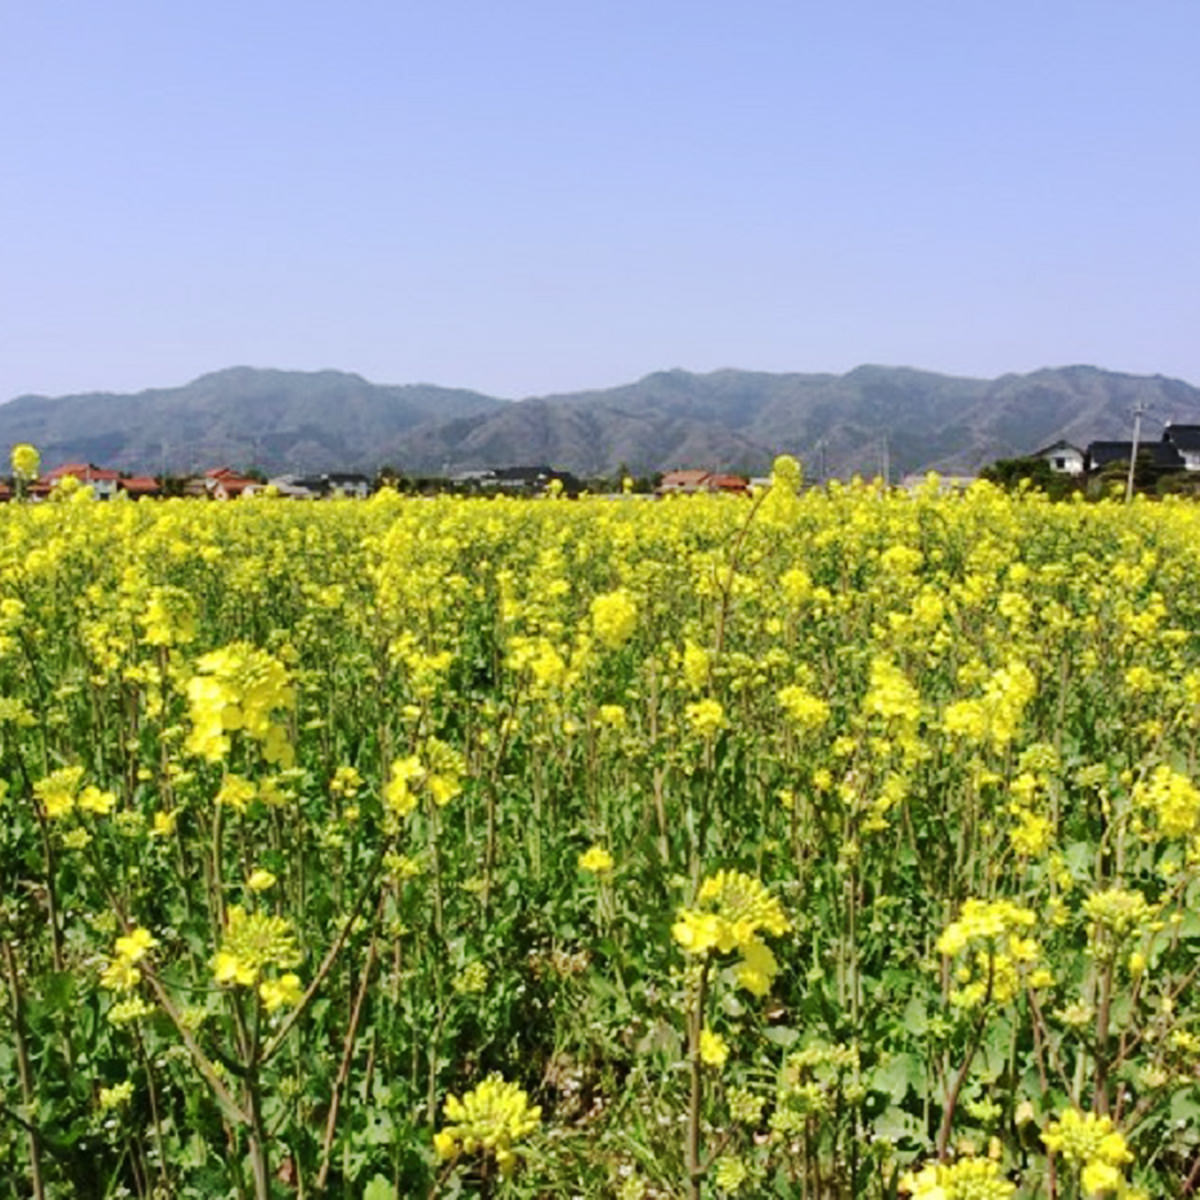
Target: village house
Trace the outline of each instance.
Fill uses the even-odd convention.
[[[1085,451],[1064,440],[1060,440],[1035,452],[1029,457],[1045,459],[1053,472],[1075,476],[1079,476],[1085,474],[1087,457]]]
[[[283,498],[309,500],[335,498],[365,499],[371,494],[371,480],[366,476],[358,473],[333,472],[315,475],[284,474],[270,479],[267,484]]]
[[[700,469],[681,469],[664,473],[656,491],[661,495],[727,492],[734,494],[747,494],[749,490],[749,480],[743,476]]]
[[[90,463],[67,463],[54,468],[30,487],[31,495],[46,495],[67,476],[74,477],[81,484],[90,487],[96,500],[101,501],[108,501],[116,496],[120,479],[119,472],[98,467]]]
[[[219,467],[205,472],[203,481],[204,493],[216,500],[228,500],[256,494],[263,486],[259,481],[242,476],[229,467]]]
[[[1094,441],[1088,444],[1086,452],[1088,475],[1115,464],[1128,464],[1133,456],[1133,443],[1129,441]],[[1184,456],[1165,438],[1157,442],[1150,441],[1138,443],[1138,455],[1144,454],[1148,457],[1150,467],[1158,473],[1186,470]]]
[[[129,495],[133,499],[139,499],[145,497],[159,497],[162,493],[162,487],[157,479],[147,476],[129,476],[118,478],[118,488]]]
[[[1184,469],[1190,471],[1200,471],[1200,425],[1176,424],[1168,423],[1164,429],[1162,440],[1171,444],[1183,460]]]
[[[331,472],[323,474],[320,478],[327,496],[341,498],[366,499],[371,493],[371,480],[363,474],[346,472]]]

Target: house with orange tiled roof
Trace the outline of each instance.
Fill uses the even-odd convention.
[[[709,477],[711,473],[703,469],[683,469],[665,472],[656,490],[662,495],[675,494],[691,494],[704,490],[704,483]]]
[[[661,495],[726,492],[744,495],[748,490],[748,480],[743,476],[700,469],[682,469],[666,472],[662,477],[656,492]]]
[[[105,501],[114,498],[117,493],[120,476],[118,471],[98,467],[90,463],[68,463],[60,465],[45,473],[37,483],[47,492],[67,476],[72,476],[82,484],[90,487],[97,500]],[[31,487],[31,493],[35,490]]]
[[[724,492],[736,494],[744,494],[748,492],[749,482],[747,478],[740,475],[725,473],[710,474],[705,482],[705,490],[716,492]]]
[[[156,497],[162,494],[162,487],[157,479],[147,476],[131,476],[119,478],[118,484],[119,489],[135,499],[143,497]]]
[[[263,485],[257,480],[243,476],[230,467],[225,466],[206,470],[203,481],[206,494],[215,500],[228,500],[255,494]]]

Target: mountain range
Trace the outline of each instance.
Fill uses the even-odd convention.
[[[891,477],[927,469],[968,475],[997,458],[1021,455],[1062,438],[1083,446],[1091,440],[1129,438],[1134,407],[1146,410],[1143,437],[1157,438],[1164,422],[1200,423],[1200,389],[1173,378],[1115,373],[1090,366],[1068,366],[990,380],[949,376],[903,367],[861,366],[845,374],[777,374],[727,369],[703,374],[669,369],[619,387],[509,401],[467,390],[427,385],[377,385],[346,371],[302,372],[235,367],[202,376],[185,386],[127,394],[93,393],[56,397],[22,396],[0,405],[0,446],[27,440],[40,448],[45,466],[84,460],[129,471],[184,473],[222,464],[267,471],[374,470],[386,463],[408,473],[445,474],[467,469],[543,463],[587,477],[629,470],[638,474],[689,466],[763,473],[778,452],[802,457],[810,476],[876,474],[886,461]]]

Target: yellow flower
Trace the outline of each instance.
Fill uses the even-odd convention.
[[[102,986],[110,990],[121,992],[128,991],[135,987],[141,979],[141,971],[125,958],[117,957],[102,972],[100,981]]]
[[[989,1158],[965,1157],[952,1164],[930,1163],[917,1172],[908,1172],[899,1179],[899,1188],[916,1200],[1007,1200],[1016,1192],[1016,1186],[1002,1177],[1000,1164]]]
[[[1084,1191],[1090,1197],[1100,1196],[1120,1189],[1124,1182],[1122,1173],[1114,1166],[1102,1160],[1093,1160],[1085,1166],[1081,1174],[1081,1183]]]
[[[302,956],[290,923],[284,918],[261,913],[247,913],[239,906],[230,906],[227,911],[227,922],[220,946],[211,963],[217,983],[250,986],[258,980],[264,967],[287,968],[298,964]]]
[[[384,801],[391,812],[400,817],[409,815],[416,807],[417,797],[410,785],[421,781],[425,775],[425,770],[416,756],[411,756],[395,760],[391,765],[389,781],[384,790]]]
[[[186,688],[192,729],[186,743],[187,751],[211,762],[218,762],[230,752],[230,734],[242,731],[258,742],[265,760],[285,768],[291,765],[292,751],[283,726],[274,719],[276,712],[293,709],[296,697],[283,664],[265,652],[245,642],[236,642],[201,657],[197,663],[197,674],[188,681]]]
[[[726,724],[723,706],[715,699],[705,699],[687,704],[685,708],[685,717],[693,732],[705,740],[711,740]]]
[[[439,1158],[448,1159],[459,1153],[492,1155],[504,1176],[510,1175],[515,1165],[513,1144],[534,1131],[540,1122],[541,1107],[529,1105],[527,1094],[518,1085],[504,1080],[499,1074],[494,1073],[460,1099],[452,1095],[446,1098],[443,1109],[448,1125],[434,1135],[434,1145]]]
[[[115,945],[116,954],[131,963],[136,963],[142,960],[149,951],[157,945],[157,941],[145,927],[137,927],[128,934],[117,938]]]
[[[33,791],[48,818],[55,819],[69,814],[75,807],[77,794],[84,772],[82,767],[72,766],[55,770],[50,775],[34,784]]]
[[[228,807],[238,812],[244,812],[255,797],[258,790],[255,783],[239,775],[231,774],[225,776],[215,799],[217,803]]]
[[[110,791],[102,791],[92,784],[82,790],[77,798],[76,803],[81,810],[103,815],[110,813],[116,805],[116,795]]]
[[[270,871],[264,868],[257,868],[249,877],[246,884],[253,892],[261,892],[271,889],[277,883],[277,877]]]
[[[178,813],[175,809],[171,811],[158,811],[154,814],[151,832],[153,836],[169,836],[174,834],[178,818]]]
[[[614,860],[611,854],[604,848],[598,845],[594,845],[578,857],[578,865],[581,870],[599,874],[611,872],[614,865]]]
[[[829,705],[823,700],[798,685],[789,685],[779,690],[777,697],[778,702],[792,723],[803,732],[810,732],[820,728],[829,718]]]
[[[1047,1149],[1060,1152],[1069,1163],[1081,1165],[1097,1162],[1113,1167],[1121,1167],[1133,1160],[1121,1133],[1115,1129],[1109,1117],[1071,1108],[1064,1111],[1061,1118],[1051,1123],[1042,1135],[1042,1140]]]
[[[99,1091],[99,1108],[101,1112],[106,1112],[123,1107],[131,1100],[134,1089],[132,1082],[127,1080],[109,1087],[101,1087]]]
[[[267,1012],[273,1012],[284,1006],[295,1006],[302,999],[303,991],[299,977],[295,973],[288,972],[276,979],[265,979],[259,986],[259,995]]]
[[[694,693],[702,692],[708,684],[710,668],[710,656],[706,650],[693,642],[689,641],[685,643],[682,659],[683,676],[688,687]]]
[[[363,783],[362,776],[354,766],[340,766],[335,771],[330,783],[330,790],[333,794],[352,798],[357,794]]]
[[[486,988],[488,980],[488,971],[485,964],[477,960],[468,964],[452,981],[452,986],[455,992],[461,995],[472,995],[482,993]]]
[[[12,446],[10,454],[10,463],[13,474],[23,481],[28,481],[36,478],[40,468],[40,454],[34,446],[28,443],[17,443]]]
[[[713,1164],[713,1181],[718,1190],[727,1194],[738,1192],[749,1177],[749,1170],[741,1159],[731,1155],[720,1155]]]
[[[739,984],[756,995],[766,995],[778,970],[775,956],[759,936],[760,931],[775,936],[786,934],[790,926],[778,902],[756,878],[737,871],[721,871],[705,880],[698,894],[698,904],[713,906],[714,912],[702,908],[680,908],[671,935],[687,954],[701,955],[714,950],[720,953],[740,952],[742,956],[735,968]]]
[[[699,1053],[702,1061],[707,1065],[719,1068],[723,1066],[728,1059],[729,1049],[727,1042],[722,1035],[706,1028],[701,1031],[699,1042]]]
[[[591,602],[591,614],[594,633],[598,640],[608,649],[618,649],[628,641],[637,626],[637,609],[632,599],[623,588],[613,592],[596,596]]]

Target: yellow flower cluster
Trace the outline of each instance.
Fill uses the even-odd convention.
[[[597,874],[606,874],[612,871],[614,864],[614,860],[610,852],[602,846],[594,845],[579,856],[578,865],[581,870]]]
[[[461,1154],[482,1153],[493,1157],[504,1176],[511,1174],[517,1160],[513,1145],[537,1129],[541,1116],[541,1106],[529,1105],[527,1093],[516,1084],[506,1081],[497,1073],[493,1073],[460,1099],[450,1094],[444,1102],[443,1112],[448,1124],[434,1134],[434,1147],[439,1158],[449,1159]]]
[[[708,698],[688,704],[685,709],[686,720],[693,733],[705,741],[710,741],[726,726],[726,719],[723,707],[718,700]]]
[[[257,912],[248,913],[240,906],[230,906],[226,915],[226,925],[220,946],[212,961],[213,974],[217,983],[252,986],[262,980],[259,992],[269,1010],[285,1003],[295,1003],[300,997],[300,981],[294,974],[284,974],[277,979],[262,979],[265,968],[289,968],[298,965],[302,956],[291,924],[285,918]]]
[[[719,1068],[723,1066],[728,1059],[729,1047],[725,1038],[720,1034],[706,1027],[700,1032],[699,1047],[700,1059],[707,1065]]]
[[[28,443],[17,443],[12,446],[10,454],[10,463],[13,474],[23,481],[35,479],[39,473],[41,459],[39,453],[35,447]]]
[[[1005,1200],[1015,1194],[1016,1186],[1004,1178],[999,1164],[989,1158],[965,1157],[952,1164],[932,1163],[915,1172],[908,1172],[899,1180],[899,1188],[916,1200]]]
[[[151,949],[157,945],[157,941],[146,928],[140,926],[116,939],[113,956],[101,976],[101,982],[104,987],[117,992],[131,991],[141,980],[141,973],[136,964],[142,961]]]
[[[152,588],[147,598],[145,609],[138,618],[144,632],[144,640],[147,645],[169,647],[188,644],[195,639],[195,601],[189,592],[177,586],[160,586]]]
[[[293,753],[285,725],[274,719],[277,712],[289,710],[294,706],[295,696],[283,664],[265,652],[245,642],[236,642],[201,657],[196,664],[197,673],[187,683],[187,695],[192,728],[186,743],[187,751],[214,763],[228,756],[231,747],[230,734],[242,730],[260,745],[263,759],[284,768],[292,765]]]
[[[947,733],[981,744],[990,743],[998,752],[1009,745],[1016,735],[1024,712],[1037,691],[1036,677],[1024,662],[1014,659],[990,676],[981,698],[958,700],[947,706],[943,715],[943,726]]]
[[[792,724],[802,732],[812,732],[824,725],[829,717],[829,705],[819,697],[814,695],[802,686],[793,684],[781,688],[777,695],[778,702]]]
[[[1023,984],[1032,987],[1050,986],[1054,979],[1047,968],[1037,965],[1042,951],[1036,939],[1022,935],[1037,922],[1033,911],[1006,900],[987,901],[969,897],[964,903],[958,919],[947,926],[939,938],[936,948],[944,955],[954,959],[969,950],[974,951],[959,967],[955,976],[959,986],[951,992],[951,1002],[961,1008],[975,1008],[988,1003],[1005,1004],[1012,1000]]]
[[[697,896],[699,908],[680,908],[672,932],[675,939],[687,954],[704,955],[714,951],[725,954],[737,951],[742,955],[735,969],[739,984],[756,995],[765,995],[779,969],[772,950],[759,937],[760,931],[777,937],[789,931],[790,925],[777,899],[771,895],[759,880],[742,872],[722,870],[704,881]]]
[[[461,793],[465,765],[461,755],[450,746],[436,738],[428,738],[423,746],[424,762],[418,755],[410,755],[393,761],[383,795],[387,810],[396,817],[407,817],[416,807],[421,787],[425,788],[434,802],[441,808]]]
[[[1138,806],[1156,815],[1158,831],[1164,836],[1171,838],[1187,837],[1200,831],[1200,790],[1185,776],[1164,765],[1159,765],[1147,780],[1140,781],[1134,786],[1133,799]]]
[[[603,646],[611,650],[620,649],[629,639],[637,627],[637,608],[629,594],[623,588],[616,591],[595,596],[591,604],[591,615],[594,634]]]
[[[106,815],[112,812],[116,804],[116,794],[90,785],[80,790],[84,772],[82,767],[73,766],[58,769],[34,784],[34,794],[39,801],[47,818],[56,819],[66,816],[76,809],[100,815]]]
[[[1111,1118],[1070,1108],[1064,1111],[1061,1118],[1051,1123],[1042,1135],[1042,1140],[1048,1150],[1061,1153],[1068,1163],[1080,1169],[1080,1180],[1084,1193],[1089,1196],[1114,1194],[1132,1200],[1144,1194],[1127,1186],[1122,1169],[1134,1160],[1124,1137],[1114,1126]]]

